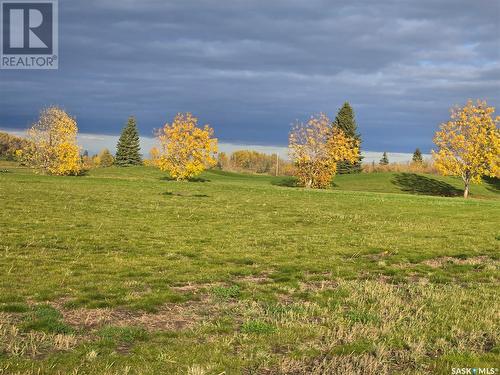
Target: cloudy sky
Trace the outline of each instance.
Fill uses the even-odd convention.
[[[427,153],[432,146],[432,135],[437,125],[448,118],[451,105],[462,104],[469,98],[482,98],[494,105],[500,105],[500,0],[374,0],[354,1],[288,0],[59,0],[60,55],[58,71],[0,71],[0,128],[22,129],[35,119],[40,108],[53,104],[60,105],[77,117],[81,133],[117,135],[129,115],[136,115],[142,136],[149,136],[178,112],[191,111],[204,123],[211,123],[221,142],[285,146],[291,122],[297,119],[306,119],[313,113],[324,112],[333,117],[344,101],[348,100],[354,107],[365,151],[411,152],[418,146]]]

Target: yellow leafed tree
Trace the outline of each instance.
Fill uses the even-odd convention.
[[[493,118],[495,107],[488,107],[486,102],[479,100],[475,103],[470,99],[463,108],[452,108],[451,120],[441,125],[434,138],[434,142],[439,149],[432,152],[436,168],[444,175],[460,176],[464,183],[464,199],[468,196],[471,183],[481,183],[481,176],[499,177],[500,169],[500,133],[498,125],[500,117]]]
[[[296,175],[301,185],[310,188],[325,188],[329,186],[334,175],[337,169],[337,163],[340,161],[356,162],[358,160],[359,142],[355,139],[348,137],[342,130],[333,126],[330,120],[325,114],[321,114],[312,118],[306,123],[298,123],[293,127],[289,137],[289,154],[296,167]]]
[[[215,155],[217,152],[217,139],[213,137],[213,130],[208,124],[201,128],[197,127],[198,120],[190,113],[183,114],[179,112],[176,116],[172,124],[166,124],[157,134],[158,140],[161,147],[159,156],[156,160],[156,165],[163,171],[168,171],[171,177],[177,180],[183,180],[191,178],[199,174],[205,169],[216,165]]]
[[[224,170],[228,167],[229,163],[229,159],[226,153],[224,152],[219,152],[217,156],[217,167],[222,170]]]
[[[58,175],[78,175],[82,170],[82,164],[80,156],[80,150],[77,144],[76,138],[78,130],[76,121],[63,110],[57,107],[50,107],[41,111],[40,116],[38,121],[34,123],[27,133],[27,137],[30,142],[27,146],[18,152],[24,162],[33,168],[45,170],[47,173]]]
[[[157,166],[158,164],[158,160],[160,156],[160,150],[158,149],[159,148],[155,146],[151,148],[149,152],[149,159],[145,159],[144,161],[144,165],[149,166]]]
[[[93,156],[92,161],[94,166],[97,167],[110,167],[112,166],[114,162],[114,158],[113,156],[107,148],[103,148],[97,155]]]

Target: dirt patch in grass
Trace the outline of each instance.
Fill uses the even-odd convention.
[[[61,312],[64,321],[74,327],[89,329],[93,329],[108,325],[123,327],[128,326],[132,326],[141,327],[149,331],[180,330],[190,328],[200,321],[206,314],[210,314],[210,307],[203,301],[193,301],[180,304],[166,304],[162,306],[154,313],[127,310],[118,308],[114,309],[108,308],[87,309],[85,308],[69,309],[62,307],[60,302],[51,304]]]
[[[300,282],[299,285],[299,290],[302,291],[309,291],[314,292],[337,288],[338,286],[339,285],[337,281],[331,280],[322,280],[320,281],[316,281]]]
[[[368,254],[366,257],[372,260],[378,261],[379,260],[390,257],[391,256],[396,254],[393,252],[387,251],[383,251],[383,252],[372,254]]]
[[[210,289],[216,286],[223,285],[220,283],[209,283],[193,284],[189,283],[189,284],[174,286],[173,286],[169,288],[178,293],[185,294],[190,293],[194,295],[200,294],[205,291]]]
[[[183,285],[171,286],[170,288],[174,291],[179,293],[183,293],[202,294],[208,290],[218,287],[225,287],[239,283],[243,283],[264,284],[273,281],[270,277],[271,272],[264,272],[258,275],[254,275],[242,276],[233,278],[230,282],[222,282],[200,283],[191,283]]]
[[[273,281],[270,277],[270,273],[263,273],[259,275],[253,275],[240,277],[235,280],[238,282],[248,283],[259,284],[263,284],[268,283]]]
[[[76,328],[93,330],[107,325],[121,327],[130,326],[143,328],[149,331],[184,330],[192,327],[207,317],[212,318],[220,314],[221,305],[214,300],[218,297],[216,292],[218,287],[224,291],[235,287],[239,294],[239,287],[235,284],[219,282],[215,283],[205,283],[180,285],[170,288],[175,292],[183,294],[189,293],[198,297],[187,302],[181,303],[167,303],[161,306],[154,312],[137,311],[124,308],[67,308],[68,298],[63,298],[49,303],[62,314],[62,320],[71,326]],[[237,282],[254,283],[262,284],[270,281],[267,274],[239,277],[233,281]],[[233,306],[235,301],[225,301],[224,307]]]
[[[408,279],[411,283],[416,284],[425,285],[430,283],[428,282],[430,282],[428,277],[423,276],[413,273],[411,273],[408,278]]]
[[[465,258],[464,259],[455,257],[443,256],[444,257],[439,257],[426,260],[421,263],[430,267],[435,268],[440,268],[448,264],[461,265],[481,265],[486,264],[495,265],[499,262],[487,256],[480,256]]]
[[[115,349],[115,351],[119,354],[124,355],[129,355],[133,346],[133,343],[120,343]]]
[[[199,284],[186,284],[186,285],[171,287],[170,288],[174,291],[178,293],[191,293],[195,294],[197,292],[201,289],[207,286],[206,285],[206,284],[201,285]]]

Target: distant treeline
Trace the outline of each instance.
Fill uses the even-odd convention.
[[[9,134],[4,132],[0,132],[0,159],[7,160],[16,160],[16,151],[24,148],[28,143],[26,139]]]
[[[229,155],[224,152],[219,152],[217,160],[217,166],[219,169],[231,171],[256,173],[278,175],[284,175],[293,174],[293,165],[288,161],[282,159],[276,154],[268,154],[250,150],[238,150]]]
[[[268,154],[250,150],[239,150],[229,154],[222,152],[218,154],[217,167],[222,170],[262,174],[279,175],[288,175],[292,176],[296,173],[295,168],[292,162],[281,158],[275,154]],[[389,172],[400,172],[429,173],[436,174],[438,173],[433,165],[432,161],[424,161],[421,156],[420,152],[418,149],[413,156],[413,160],[408,162],[390,162],[387,156],[383,157],[380,162],[372,162],[362,163],[361,172],[366,173]]]
[[[282,158],[275,154],[268,154],[251,150],[238,150],[231,153],[219,152],[217,156],[217,163],[216,168],[228,171],[275,175],[284,175],[291,176],[295,174],[295,168],[292,162]],[[431,161],[416,161],[401,163],[362,163],[362,172],[366,173],[383,172],[416,172],[437,173]],[[29,143],[26,139],[3,132],[0,132],[0,159],[5,160],[16,160],[16,150],[22,149]],[[86,170],[98,167],[108,167],[114,164],[115,161],[113,156],[108,149],[103,149],[98,154],[91,156],[85,151],[82,156],[83,165]],[[146,165],[150,165],[152,160],[155,156],[151,154],[151,158],[144,161]]]

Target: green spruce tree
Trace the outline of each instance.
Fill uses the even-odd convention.
[[[422,153],[421,152],[419,148],[417,148],[414,153],[412,159],[413,162],[417,164],[421,164],[423,161]]]
[[[123,129],[117,145],[117,150],[115,160],[115,164],[118,166],[123,166],[142,165],[142,160],[140,150],[139,136],[136,123],[135,117],[131,116],[128,120],[127,125]]]
[[[357,124],[356,124],[354,112],[351,106],[348,102],[345,102],[339,110],[334,122],[333,125],[343,130],[346,135],[353,138],[357,140],[361,143],[361,137],[357,130]],[[361,155],[361,151],[360,149],[357,163],[353,163],[345,161],[339,162],[337,165],[337,173],[340,174],[361,173],[362,168],[361,162],[363,158]]]
[[[384,152],[382,158],[380,160],[379,164],[385,166],[383,165],[388,165],[389,163],[389,161],[388,156],[386,152]]]

